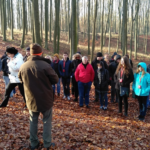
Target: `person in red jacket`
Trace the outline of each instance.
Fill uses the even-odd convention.
[[[78,66],[75,72],[75,78],[78,83],[79,95],[80,99],[79,97],[80,101],[79,99],[79,106],[82,107],[83,107],[83,99],[85,96],[85,103],[87,108],[89,108],[89,94],[91,86],[92,83],[94,79],[95,73],[91,64],[88,63],[88,58],[85,56],[83,56],[82,59],[82,63],[78,65]]]

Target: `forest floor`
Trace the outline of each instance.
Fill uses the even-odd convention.
[[[118,115],[118,103],[110,103],[110,92],[108,92],[108,110],[106,111],[99,109],[100,103],[94,103],[94,88],[93,84],[90,93],[90,107],[88,110],[86,107],[80,108],[78,103],[74,102],[72,97],[70,102],[62,99],[63,95],[62,86],[61,89],[61,93],[60,97],[55,96],[53,111],[52,132],[52,140],[56,145],[56,150],[103,150],[101,149],[110,150],[150,150],[150,109],[148,109],[146,117],[144,122],[139,121],[137,117],[139,114],[139,108],[137,100],[133,99],[131,93],[129,99],[129,108],[128,117],[124,117],[124,114]],[[29,145],[29,114],[27,109],[24,109],[24,103],[22,97],[17,89],[17,93],[12,99],[11,97],[7,108],[0,108],[0,150],[28,150]],[[13,41],[8,40],[7,42],[2,41],[2,37],[0,37],[0,56],[2,56],[5,50],[5,46],[15,46],[21,53],[21,49],[19,48],[20,42],[17,37],[18,37],[17,32],[15,35],[15,40]],[[44,150],[42,136],[43,130],[42,115],[40,115],[39,120],[38,131],[38,135],[40,143],[40,149]],[[5,89],[4,84],[2,77],[2,71],[0,74],[0,104],[4,96]],[[138,57],[138,59],[133,61],[135,71],[138,62],[143,60],[147,63],[149,62],[149,58],[144,58]],[[60,54],[64,51],[68,50],[69,46],[61,43],[60,48]],[[29,36],[26,41],[26,47],[31,42],[31,38]],[[45,54],[53,54],[52,51],[43,50]],[[84,50],[80,49],[80,50],[84,55]],[[51,50],[51,45],[49,45],[49,46]],[[113,52],[113,49],[110,51]]]

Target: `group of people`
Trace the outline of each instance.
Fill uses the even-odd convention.
[[[128,117],[128,99],[130,91],[130,85],[133,81],[132,90],[135,94],[139,102],[140,115],[138,116],[139,120],[144,120],[149,103],[150,83],[150,79],[149,68],[146,63],[142,62],[138,64],[136,73],[133,75],[133,64],[127,55],[122,57],[115,52],[110,60],[108,53],[103,56],[99,51],[91,64],[89,63],[87,55],[82,57],[80,51],[73,55],[72,61],[69,60],[69,56],[67,52],[64,52],[62,60],[60,60],[58,54],[54,54],[53,58],[48,55],[42,58],[42,49],[40,45],[36,44],[31,44],[26,50],[26,55],[24,56],[21,55],[16,48],[12,47],[7,47],[4,55],[1,59],[2,66],[3,76],[5,83],[6,90],[4,99],[0,106],[1,107],[6,107],[8,103],[10,97],[12,97],[14,92],[15,87],[18,86],[21,94],[23,96],[26,106],[29,110],[30,118],[30,132],[31,150],[38,148],[39,144],[37,133],[38,116],[41,112],[43,115],[44,129],[43,133],[44,145],[47,149],[51,146],[55,146],[51,141],[51,129],[52,113],[52,109],[56,87],[57,87],[57,95],[60,96],[60,84],[62,81],[63,89],[63,99],[70,100],[70,83],[72,80],[72,94],[75,98],[74,101],[79,102],[79,106],[83,107],[85,102],[86,107],[89,108],[89,95],[91,88],[92,82],[95,87],[95,102],[100,101],[100,109],[107,110],[108,104],[108,97],[107,97],[109,86],[111,86],[111,102],[117,102],[119,108],[118,113],[122,113],[122,101],[124,101],[124,115]]]

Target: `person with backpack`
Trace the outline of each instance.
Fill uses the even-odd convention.
[[[97,64],[98,68],[95,72],[94,84],[97,92],[99,93],[100,103],[100,109],[102,109],[107,110],[108,100],[107,94],[108,90],[109,74],[108,70],[106,69],[105,68],[103,62],[101,62]],[[103,100],[105,99],[105,104],[103,107],[104,102]]]
[[[63,99],[66,99],[67,97],[67,100],[70,100],[70,77],[72,72],[71,69],[71,62],[68,57],[68,53],[66,52],[64,52],[63,55],[63,60],[60,61],[58,67],[59,72],[61,77],[62,77],[62,82],[64,91],[64,95]]]
[[[77,53],[73,55],[73,60],[71,64],[72,72],[72,84],[74,89],[73,90],[75,94],[75,99],[73,100],[77,102],[78,100],[78,94],[79,96],[78,87],[78,83],[75,78],[75,72],[79,64],[82,63],[82,58],[81,54]]]
[[[13,47],[8,47],[6,50],[7,55],[10,59],[7,60],[7,63],[9,71],[8,75],[10,80],[10,82],[7,87],[5,93],[5,97],[3,101],[0,106],[1,107],[6,107],[8,103],[10,95],[10,94],[15,87],[18,86],[21,94],[23,96],[25,104],[26,102],[24,92],[23,84],[20,81],[18,77],[18,73],[21,66],[24,62],[23,61],[23,56],[19,53],[17,49]]]
[[[52,67],[58,76],[59,78],[59,80],[57,84],[57,95],[60,96],[60,75],[58,67],[60,60],[59,61],[59,56],[56,52],[56,54],[54,54],[54,59],[53,60]],[[52,85],[54,92],[55,95],[55,89],[56,85]]]
[[[88,63],[88,58],[85,56],[83,56],[82,59],[82,63],[78,65],[78,66],[75,72],[75,78],[78,83],[79,95],[80,99],[79,102],[79,106],[82,107],[83,107],[83,100],[85,97],[85,104],[88,109],[89,107],[89,94],[93,80],[94,80],[94,76],[95,74],[91,64]]]
[[[124,115],[127,116],[128,116],[128,99],[130,91],[130,83],[133,82],[134,78],[133,72],[131,66],[127,57],[125,55],[121,60],[118,66],[114,76],[115,84],[116,82],[115,88],[117,92],[119,100],[119,104],[118,102],[119,108],[119,113],[122,113],[122,100],[124,100],[124,112],[125,110]]]
[[[134,75],[134,81],[132,85],[132,88],[135,93],[136,96],[138,100],[139,104],[140,115],[138,116],[139,120],[143,121],[145,119],[147,108],[147,97],[149,96],[150,90],[150,74],[148,73],[147,72],[147,67],[146,63],[142,62],[141,61],[138,65],[138,68],[135,74]]]
[[[121,59],[121,56],[120,55],[116,55],[115,58],[115,59],[109,66],[109,70],[108,68],[109,72],[109,75],[111,83],[111,101],[113,104],[115,96],[116,94],[116,98],[115,102],[118,102],[118,98],[116,93],[115,86],[114,76],[119,63]]]
[[[40,45],[36,44],[31,44],[30,47],[31,56],[29,56],[28,60],[21,67],[19,71],[19,75],[18,75],[20,80],[23,84],[25,92],[27,103],[27,108],[29,109],[30,121],[30,134],[31,150],[39,149],[38,148],[40,143],[38,139],[37,133],[38,129],[38,118],[40,114],[40,112],[43,116],[43,142],[45,149],[49,149],[55,146],[55,145],[52,141],[51,135],[52,121],[52,112],[54,99],[53,96],[53,90],[52,85],[57,83],[58,81],[58,77],[54,70],[52,68],[50,64],[49,66],[50,60],[42,57],[42,49]]]
[[[92,61],[91,65],[92,65],[94,71],[95,71],[99,68],[97,68],[97,62],[98,64],[101,60],[103,62],[105,69],[108,69],[108,67],[106,63],[103,58],[103,56],[101,52],[98,52],[96,58]],[[98,102],[99,97],[99,93],[95,90],[95,98],[94,102]],[[95,87],[95,89],[96,89],[96,88]]]

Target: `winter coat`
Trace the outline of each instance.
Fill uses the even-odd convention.
[[[133,69],[133,63],[131,59],[129,59],[130,64]]]
[[[96,57],[95,60],[92,61],[92,64],[91,64],[94,70],[94,71],[98,69],[97,67],[97,63],[101,62],[99,60],[98,61]],[[102,59],[101,61],[103,62],[105,69],[108,69],[108,67],[105,61]]]
[[[79,81],[83,83],[93,82],[95,74],[93,69],[92,66],[93,65],[87,64],[86,69],[82,63],[80,64],[79,64],[75,72],[75,78],[77,82]]]
[[[122,79],[123,80],[121,84],[120,82],[120,75],[121,77],[120,73],[121,75],[121,71],[120,69],[117,75],[116,74],[115,72],[114,79],[114,80],[116,84],[115,85],[115,89],[120,90],[120,85],[122,87],[126,87],[130,89],[130,83],[133,82],[134,78],[133,72],[131,68],[129,71],[129,75],[128,76],[124,73],[123,72]]]
[[[49,110],[53,105],[54,98],[53,97],[53,92],[52,85],[58,83],[59,78],[55,72],[49,64],[49,60],[39,56],[29,56],[26,63],[24,63],[21,67],[18,75],[20,80],[22,81],[24,88],[26,100],[26,104],[28,109],[34,112],[43,112]]]
[[[94,85],[97,91],[101,92],[105,92],[108,91],[108,87],[109,77],[109,73],[107,69],[104,69],[104,67],[100,70],[101,74],[101,83],[99,83],[98,70],[98,68],[95,72]]]
[[[13,57],[14,58],[10,60],[7,64],[9,71],[9,75],[10,83],[20,83],[20,81],[18,77],[18,73],[21,66],[24,62],[23,60],[23,56],[19,53],[18,53]]]
[[[73,55],[73,61],[71,62],[72,76],[74,76],[74,74],[76,70],[76,69],[81,62],[82,64],[82,56],[79,54],[77,53]],[[80,57],[80,59],[76,59],[76,57]]]
[[[58,65],[58,69],[61,77],[64,78],[70,78],[72,72],[71,71],[71,61],[68,59],[70,58],[68,58],[65,64],[65,69],[64,67],[65,71],[64,73],[63,70],[63,60],[60,61]]]
[[[116,61],[112,62],[109,66],[108,71],[109,69],[109,74],[110,78],[114,81],[114,75],[118,66],[118,63]]]
[[[3,76],[8,76],[9,72],[7,63],[8,57],[6,57],[2,59],[2,66]]]
[[[58,67],[60,61],[59,60],[57,61],[53,61],[52,65],[51,63],[52,67],[60,79],[60,75]]]
[[[142,76],[142,72],[136,73],[134,75],[134,81],[132,85],[132,88],[135,93],[135,95],[140,96],[148,96],[150,92],[150,74],[148,73],[146,71],[147,71],[147,67],[145,63],[142,62],[138,64],[139,67],[139,65],[145,70],[146,73],[142,78],[141,77]],[[138,88],[139,85],[141,85],[141,89]],[[141,83],[140,81],[140,78],[141,78]]]

